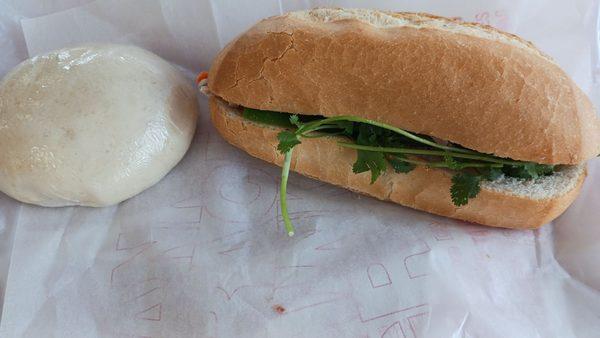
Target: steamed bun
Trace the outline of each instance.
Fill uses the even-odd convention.
[[[20,201],[45,206],[103,206],[115,204],[135,195],[156,183],[178,163],[188,149],[194,133],[197,117],[197,101],[193,85],[174,67],[159,57],[138,47],[107,44],[98,44],[58,50],[26,60],[6,76],[0,84],[0,191]]]

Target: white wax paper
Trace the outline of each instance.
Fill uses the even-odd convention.
[[[289,180],[289,203],[298,234],[290,239],[283,232],[278,206],[279,169],[253,158],[225,143],[209,123],[206,99],[201,97],[200,122],[194,143],[183,161],[160,183],[131,200],[111,208],[42,208],[18,203],[0,194],[0,227],[1,231],[0,272],[7,279],[0,330],[2,337],[482,337],[598,337],[600,333],[600,210],[600,162],[594,161],[580,197],[562,217],[538,231],[516,231],[488,228],[440,217],[368,198],[293,174]],[[43,4],[17,0],[0,2],[1,75],[26,56],[78,43],[96,41],[132,43],[154,51],[191,74],[207,69],[219,48],[261,18],[289,10],[320,6],[366,6],[363,1],[204,1],[164,0],[48,1]],[[530,39],[554,58],[598,104],[600,97],[594,78],[600,75],[598,56],[598,1],[466,1],[369,1],[369,7],[427,12],[490,24]]]

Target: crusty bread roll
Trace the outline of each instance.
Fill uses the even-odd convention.
[[[208,85],[211,92],[229,102],[252,108],[325,116],[356,115],[453,142],[474,150],[519,160],[550,164],[580,164],[600,153],[600,124],[589,100],[571,79],[551,60],[525,41],[487,26],[460,23],[443,18],[423,14],[393,13],[370,10],[324,9],[296,12],[263,20],[228,45],[217,57],[210,70]]]
[[[58,50],[26,60],[5,77],[0,84],[0,190],[18,200],[44,206],[66,206],[71,205],[104,206],[118,203],[155,184],[182,158],[188,148],[194,133],[197,117],[197,100],[193,85],[174,67],[156,55],[137,47],[120,45],[98,44]]]
[[[354,174],[351,170],[356,157],[356,150],[340,147],[336,143],[339,139],[335,137],[323,138],[303,139],[301,144],[295,147],[291,166],[292,170],[300,174],[381,199],[436,214],[491,226],[521,229],[530,229],[537,228],[560,215],[574,200],[580,189],[586,174],[585,166],[566,166],[553,175],[530,181],[525,181],[507,177],[498,181],[482,183],[482,191],[465,206],[457,207],[452,203],[449,193],[452,173],[443,169],[435,169],[419,166],[414,170],[406,174],[397,174],[390,170],[383,174],[374,184],[370,184],[370,173]],[[230,143],[255,157],[282,166],[283,155],[277,151],[277,134],[284,129],[255,123],[242,117],[240,108],[230,106],[217,97],[210,97],[210,107],[212,120],[219,133]]]
[[[408,174],[397,174],[389,171],[370,185],[369,173],[353,174],[352,166],[357,151],[337,146],[334,138],[304,139],[294,150],[291,169],[299,173],[381,199],[437,214],[492,226],[521,229],[538,227],[561,214],[575,198],[586,175],[585,161],[600,154],[600,123],[588,98],[554,62],[530,43],[490,27],[464,23],[425,14],[394,13],[360,9],[314,9],[265,19],[231,42],[216,58],[209,72],[208,91],[211,95],[211,113],[214,124],[227,141],[256,157],[281,166],[283,157],[276,149],[278,132],[282,129],[251,122],[240,115],[241,107],[327,117],[343,115],[358,116],[451,142],[476,151],[517,160],[562,166],[551,175],[532,180],[521,180],[504,176],[492,182],[483,181],[479,195],[464,206],[456,207],[450,197],[452,171],[419,166]]]

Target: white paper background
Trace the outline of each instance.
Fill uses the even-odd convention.
[[[595,160],[580,198],[560,219],[538,231],[511,231],[479,227],[384,203],[293,174],[290,180],[290,204],[298,232],[294,239],[284,236],[277,210],[279,170],[226,145],[208,122],[206,102],[202,97],[201,121],[193,146],[180,165],[155,187],[116,207],[100,209],[82,208],[49,209],[23,205],[0,194],[0,273],[6,280],[0,335],[4,337],[191,337],[319,337],[597,337],[600,332],[600,244],[600,164]],[[4,1],[0,3],[0,75],[29,55],[87,41],[109,41],[141,45],[177,64],[190,74],[209,68],[211,59],[221,46],[261,18],[315,5],[364,6],[362,1],[262,1],[106,0]],[[597,45],[598,1],[400,1],[370,1],[369,6],[398,10],[425,11],[491,24],[530,39],[551,56],[599,103],[598,86],[592,80],[599,73]]]

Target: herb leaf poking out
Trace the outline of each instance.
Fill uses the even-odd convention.
[[[407,162],[403,160],[406,156],[405,156],[401,154],[398,154],[403,156],[389,156],[387,159],[390,164],[396,173],[407,173],[411,171],[416,167],[414,164]]]
[[[478,171],[483,175],[483,179],[490,181],[493,181],[497,179],[503,174],[501,168],[491,167],[489,168],[483,168]]]
[[[449,169],[455,170],[459,170],[463,169],[463,166],[450,155],[449,154],[445,154],[443,157],[445,162]]]
[[[347,136],[351,136],[353,134],[354,128],[354,123],[350,121],[336,121],[336,124],[339,128],[343,130],[343,134]]]
[[[387,168],[387,162],[384,153],[371,151],[357,150],[357,157],[356,161],[353,165],[352,169],[354,173],[362,173],[367,171],[371,171],[371,184],[373,184],[377,179]],[[356,143],[360,145],[377,146],[377,134],[375,129],[368,125],[360,125]]]
[[[288,152],[295,146],[301,143],[297,134],[291,131],[287,130],[280,132],[277,136],[279,143],[277,147],[277,148],[282,154],[286,154]]]
[[[510,176],[526,179],[535,179],[541,176],[551,174],[554,170],[554,166],[550,165],[541,164],[533,163],[523,163],[522,165],[516,166],[506,166],[503,171]]]
[[[294,126],[290,123],[290,115],[288,114],[271,111],[266,111],[249,108],[244,108],[242,115],[244,118],[255,122],[264,124],[277,126],[287,128]]]
[[[300,122],[299,119],[298,115],[293,115],[291,116],[290,116],[289,120],[291,124],[297,126],[295,127],[300,127],[304,124]]]
[[[467,205],[469,199],[476,197],[480,191],[480,186],[481,176],[474,175],[472,174],[459,172],[452,177],[452,185],[450,190],[453,203],[457,206]]]
[[[362,173],[367,171],[371,171],[371,184],[373,184],[377,179],[385,170],[387,166],[387,162],[383,153],[358,150],[357,153],[357,160],[353,165],[352,169],[354,173]]]

